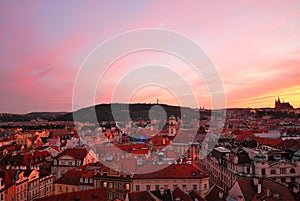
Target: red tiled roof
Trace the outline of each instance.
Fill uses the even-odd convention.
[[[223,192],[224,191],[217,186],[214,186],[211,190],[206,196],[206,200],[209,201],[225,201],[228,194]],[[220,194],[221,194],[223,193],[222,197],[220,199]]]
[[[189,193],[190,197],[194,200],[197,199],[199,201],[206,201],[206,199],[202,198],[198,192],[194,190],[193,190]]]
[[[66,155],[70,156],[75,159],[84,159],[86,157],[87,153],[88,153],[86,148],[70,148],[72,149],[67,149],[65,150],[56,157],[59,158],[61,156]]]
[[[300,149],[300,140],[290,139],[291,140],[286,140],[279,144],[278,147],[279,148],[282,150],[294,149],[296,151]]]
[[[245,178],[241,179],[237,181],[239,185],[245,200],[249,200],[256,201],[264,200],[268,201],[279,200],[293,201],[294,199],[287,187],[281,184],[276,182],[269,179],[264,179],[260,180],[260,184],[262,185],[262,191],[259,195],[257,192],[257,186],[253,185],[251,179]],[[267,191],[269,191],[269,198],[267,195]],[[277,197],[274,195],[277,194]]]
[[[252,200],[254,196],[256,193],[256,192],[252,185],[251,184],[249,179],[240,179],[237,181],[239,185],[243,195],[246,201],[247,200]]]
[[[9,187],[13,185],[14,184],[14,180],[18,171],[19,170],[7,169],[9,170],[5,170],[5,171],[4,175],[5,173],[4,181],[5,187]]]
[[[174,199],[177,200],[175,199],[180,198],[180,201],[193,201],[191,197],[185,193],[179,188],[177,187],[172,193]]]
[[[129,201],[153,201],[155,200],[160,201],[160,199],[159,199],[150,192],[148,191],[141,191],[137,192],[132,192],[128,193],[128,195]]]
[[[170,144],[170,140],[169,139],[162,136],[156,135],[157,136],[153,136],[150,141],[151,141],[151,143],[155,146],[166,146]]]
[[[201,168],[196,166],[193,164],[173,164],[171,165],[170,165],[165,168],[158,171],[145,174],[136,174],[135,173],[134,178],[139,179],[139,178],[144,179],[161,179],[165,178],[172,179],[174,178],[179,179],[198,179],[208,177],[208,176]]]
[[[144,143],[140,144],[136,144],[122,145],[118,145],[120,144],[114,145],[118,148],[126,152],[136,154],[148,154],[148,145]]]
[[[43,162],[48,158],[50,157],[50,156],[49,152],[45,151],[33,151],[35,152],[31,153],[24,154],[23,163],[23,165],[28,166],[36,164]]]
[[[102,188],[99,188],[95,189],[81,191],[73,192],[57,195],[47,197],[38,199],[35,201],[67,201],[71,200],[90,201],[103,201],[107,200],[106,191],[106,189]]]
[[[282,139],[278,138],[279,139],[266,138],[256,137],[252,134],[240,134],[242,135],[238,135],[235,139],[237,141],[242,141],[248,139],[252,139],[256,141],[258,143],[262,145],[268,145],[274,147],[275,147],[281,143],[282,143]]]
[[[72,169],[68,171],[61,177],[57,180],[56,179],[55,183],[62,184],[75,185],[79,185],[80,183],[81,172],[80,171],[76,171],[75,167],[74,169]]]

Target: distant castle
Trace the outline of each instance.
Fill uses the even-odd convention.
[[[284,102],[284,99],[282,103],[279,97],[278,97],[277,101],[275,98],[275,109],[280,110],[290,110],[294,109],[292,105],[291,106],[289,102]]]

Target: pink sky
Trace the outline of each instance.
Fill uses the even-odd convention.
[[[214,63],[224,84],[227,107],[273,107],[275,98],[279,96],[290,102],[295,107],[300,107],[300,1],[235,1],[231,3],[227,1],[187,1],[139,1],[122,3],[118,1],[92,1],[88,3],[81,1],[32,1],[22,2],[0,1],[0,91],[1,95],[0,104],[0,112],[24,113],[34,111],[72,111],[72,92],[76,76],[84,60],[91,51],[101,43],[117,34],[135,29],[150,28],[161,28],[171,30],[182,34],[196,42],[207,53]],[[168,65],[176,71],[189,82],[195,93],[200,106],[210,107],[210,98],[204,82],[199,78],[186,66],[176,58],[160,53],[143,52],[133,55],[129,55],[117,61],[99,84],[95,99],[97,103],[108,102],[112,99],[112,93],[122,76],[139,65],[156,64]],[[137,102],[155,102],[158,97],[162,103],[177,104],[175,96],[167,90],[154,86],[137,87],[136,93],[130,95],[130,101]],[[159,78],[172,81],[169,74]],[[122,83],[122,87],[135,83],[134,79],[128,83]],[[183,104],[190,106],[188,100]],[[114,101],[119,102],[117,97]]]

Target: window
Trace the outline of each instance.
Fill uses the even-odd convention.
[[[280,168],[280,174],[286,174],[286,169],[284,168]]]
[[[114,184],[114,189],[118,189],[118,183],[116,181]]]
[[[261,173],[262,175],[266,175],[266,171],[263,167],[263,169],[261,169]]]
[[[130,184],[126,184],[126,190],[130,190]]]
[[[155,185],[155,189],[157,192],[160,188],[159,185]]]
[[[295,173],[295,169],[293,168],[291,168],[290,171],[291,174],[294,174]]]
[[[140,191],[140,186],[138,185],[136,185],[136,191]]]
[[[103,187],[107,187],[107,182],[103,182]]]
[[[173,190],[175,190],[178,186],[179,185],[173,185]]]
[[[204,184],[204,190],[208,189],[207,188],[207,184]]]
[[[182,189],[185,190],[186,190],[187,186],[186,185],[182,185]]]
[[[197,185],[193,185],[193,190],[197,190]]]
[[[276,170],[274,169],[273,168],[270,172],[270,174],[276,174]]]
[[[281,183],[285,183],[286,182],[286,178],[281,178]]]
[[[291,182],[295,182],[296,181],[295,177],[291,177]]]
[[[150,191],[150,185],[146,185],[146,190],[149,191]]]
[[[250,169],[251,168],[247,167],[247,173],[250,173]]]
[[[117,198],[118,197],[118,193],[114,193],[114,198]]]

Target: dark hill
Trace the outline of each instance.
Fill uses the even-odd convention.
[[[132,104],[119,104],[101,104],[95,106],[96,115],[99,122],[106,121],[116,121],[114,120],[123,121],[128,121],[130,117],[134,121],[143,120],[147,121],[150,120],[149,116],[149,112],[152,107],[158,104],[146,104],[142,103]],[[197,118],[199,115],[199,110],[186,107],[172,106],[163,104],[159,104],[159,106],[163,107],[168,117],[169,116],[173,115],[176,117],[182,117],[183,114],[186,118],[186,120],[191,120]],[[84,108],[75,112],[75,116],[80,116],[81,121],[91,122],[92,121],[90,117],[91,113],[93,110],[93,106],[91,107]],[[72,112],[61,116],[58,116],[56,120],[72,120]],[[210,112],[204,112],[207,114],[200,114],[206,117]],[[112,113],[112,106],[114,110],[114,116]]]

